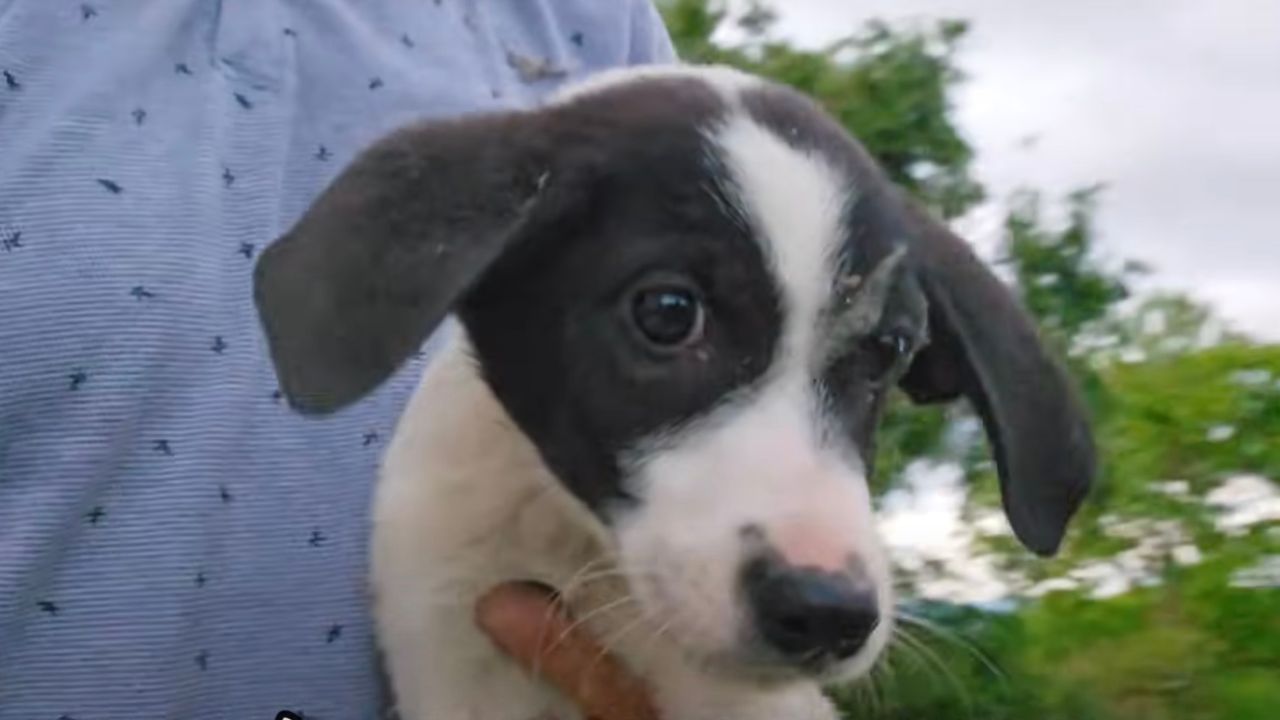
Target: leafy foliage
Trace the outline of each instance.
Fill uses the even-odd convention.
[[[775,14],[757,3],[740,20],[740,29],[747,34],[743,43],[732,45],[715,42],[716,33],[724,29],[730,17],[722,5],[704,0],[676,0],[663,4],[664,14],[680,57],[689,62],[727,64],[782,81],[810,95],[859,138],[894,180],[917,193],[948,218],[958,216],[983,199],[983,189],[969,174],[973,151],[950,119],[949,88],[961,79],[952,58],[968,27],[961,21],[943,21],[930,31],[895,32],[883,24],[872,23],[859,32],[817,50],[800,49],[772,35]]]
[[[1100,187],[1076,191],[1068,197],[1069,220],[1065,228],[1056,232],[1046,228],[1042,216],[1042,202],[1038,193],[1025,191],[1016,198],[1014,207],[1006,220],[1005,263],[1011,266],[1024,304],[1063,350],[1070,350],[1069,341],[1084,333],[1105,317],[1113,306],[1129,297],[1130,292],[1123,276],[1107,272],[1090,254],[1094,234],[1092,220]]]
[[[1012,286],[1080,383],[1095,419],[1103,470],[1102,482],[1077,520],[1061,557],[1048,562],[1030,557],[1005,533],[982,537],[976,550],[997,561],[1011,590],[1007,611],[998,612],[943,602],[915,601],[884,671],[872,683],[834,692],[849,717],[890,720],[961,718],[1075,720],[1259,720],[1276,716],[1280,692],[1280,525],[1236,522],[1220,506],[1221,497],[1242,477],[1273,493],[1280,477],[1280,347],[1259,345],[1224,328],[1211,309],[1175,292],[1136,297],[1133,279],[1149,270],[1133,260],[1114,267],[1100,259],[1094,216],[1103,188],[1083,188],[1064,199],[1065,223],[1051,225],[1042,196],[1029,189],[1010,198],[999,262],[1012,278]],[[799,48],[774,34],[778,10],[755,2],[736,15],[712,0],[670,0],[660,4],[679,53],[687,61],[728,64],[785,82],[813,96],[861,140],[892,177],[948,218],[958,217],[987,198],[971,173],[972,149],[952,121],[950,91],[964,78],[954,65],[967,23],[945,19],[928,28],[893,28],[875,21],[820,49]],[[913,408],[896,396],[881,434],[874,491],[890,492],[912,458],[947,455],[943,439],[967,414],[964,409]],[[958,455],[969,483],[972,511],[998,506],[998,488],[984,442],[970,442]]]

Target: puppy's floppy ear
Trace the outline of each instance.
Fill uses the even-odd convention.
[[[1095,448],[1089,421],[1073,382],[1041,342],[1032,320],[1013,295],[962,241],[905,194],[903,198],[917,274],[928,298],[931,341],[917,356],[899,384],[918,403],[937,403],[966,396],[982,419],[998,470],[1004,508],[1015,534],[1025,547],[1045,557],[1057,553],[1068,523],[1091,486],[1096,470]]]
[[[539,147],[535,113],[510,113],[424,123],[396,131],[365,150],[319,196],[299,221],[260,255],[254,278],[256,303],[283,393],[294,408],[308,414],[334,412],[361,398],[393,374],[451,311],[452,307],[514,238],[537,206],[550,170],[546,154]]]

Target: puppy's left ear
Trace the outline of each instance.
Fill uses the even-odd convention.
[[[913,264],[928,299],[931,342],[917,356],[899,384],[918,403],[937,403],[966,396],[981,417],[999,474],[1004,508],[1016,536],[1029,550],[1046,557],[1057,553],[1067,526],[1095,479],[1096,461],[1091,427],[1074,383],[1042,343],[1032,320],[998,278],[978,259],[967,245],[904,193],[903,200],[909,230]]]
[[[365,150],[329,186],[284,236],[262,252],[255,271],[255,299],[284,395],[295,409],[308,414],[334,412],[361,398],[393,374],[425,340],[485,270],[496,260],[540,207],[550,169],[534,113],[510,113],[425,123],[396,131]]]

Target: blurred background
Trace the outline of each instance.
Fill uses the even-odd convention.
[[[881,437],[876,482],[883,527],[897,562],[903,596],[901,630],[885,666],[870,680],[837,693],[849,719],[1273,720],[1280,717],[1280,241],[1280,3],[1269,0],[1072,0],[788,0],[776,3],[665,0],[658,2],[684,60],[731,64],[786,82],[814,96],[863,141],[892,175],[943,214],[1014,287],[1087,391],[1102,454],[1102,481],[1056,559],[1039,561],[1016,544],[1006,527],[983,435],[966,408],[918,409],[897,399]]]

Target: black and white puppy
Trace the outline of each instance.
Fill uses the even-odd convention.
[[[375,503],[372,567],[377,629],[403,720],[577,718],[561,697],[502,657],[472,623],[473,601],[498,581],[530,578],[562,589],[577,617],[652,686],[666,720],[832,718],[818,686],[866,674],[891,636],[894,603],[889,563],[876,534],[868,487],[877,421],[892,386],[921,403],[968,398],[985,423],[1013,531],[1034,553],[1053,555],[1095,472],[1091,433],[1075,391],[1012,296],[963,243],[891,186],[864,149],[814,103],[797,92],[727,68],[682,66],[615,71],[574,86],[537,109],[430,122],[395,131],[352,163],[286,235],[263,254],[256,272],[257,300],[284,392],[305,413],[333,412],[364,396],[395,372],[448,315],[456,314],[462,329],[429,368],[390,444]]]

